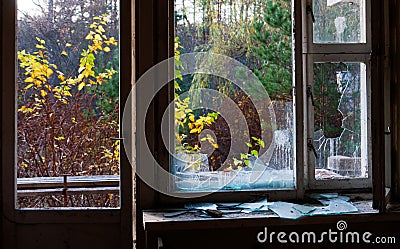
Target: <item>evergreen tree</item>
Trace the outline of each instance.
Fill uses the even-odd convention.
[[[291,100],[292,76],[292,56],[291,39],[292,35],[291,28],[291,0],[266,0],[262,13],[259,17],[253,24],[254,32],[251,32],[252,43],[251,48],[258,60],[258,64],[254,70],[255,73],[266,89],[272,100]]]

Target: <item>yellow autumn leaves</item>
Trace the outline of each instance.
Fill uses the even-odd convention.
[[[108,38],[105,34],[105,30],[103,26],[107,24],[108,15],[103,15],[98,17],[94,17],[94,21],[90,26],[90,30],[86,38],[89,42],[88,47],[81,54],[79,67],[75,76],[66,77],[64,73],[58,70],[58,67],[54,64],[49,63],[50,59],[47,52],[46,46],[46,41],[36,37],[38,43],[35,46],[38,50],[29,54],[24,50],[18,52],[19,65],[24,71],[26,86],[22,89],[27,90],[32,88],[34,90],[31,96],[35,99],[36,104],[34,108],[29,108],[22,106],[18,111],[25,113],[35,111],[35,109],[40,109],[40,104],[44,102],[50,95],[59,101],[63,104],[68,104],[69,100],[68,98],[72,97],[71,90],[76,86],[77,92],[81,91],[84,87],[88,87],[94,85],[99,85],[111,79],[118,72],[113,69],[106,69],[105,72],[95,73],[95,55],[102,51],[105,53],[111,52],[110,46],[118,46],[118,42],[114,37]],[[57,73],[57,79],[61,81],[57,84],[53,81],[51,84],[48,82],[55,72]],[[73,46],[71,43],[65,43],[65,49],[60,54],[64,56],[68,56],[66,49]]]
[[[192,151],[190,152],[200,151],[201,148],[197,145],[191,146],[182,141],[188,136],[183,131],[186,127],[189,128],[189,133],[194,134],[200,134],[204,128],[211,125],[218,117],[219,113],[209,113],[205,116],[200,116],[196,118],[193,110],[189,108],[190,102],[190,98],[188,97],[183,100],[182,101],[180,97],[176,92],[175,97],[175,120],[177,127],[177,131],[175,135],[177,142],[182,144],[182,146],[176,146],[177,149],[182,149]],[[175,38],[175,51],[174,55],[175,63],[175,78],[174,87],[176,91],[181,91],[179,84],[177,80],[183,80],[183,77],[181,71],[183,67],[182,63],[180,60],[180,53],[179,49],[183,47],[179,43],[178,37]],[[218,148],[218,144],[209,136],[204,139],[200,141],[208,141],[214,148]]]
[[[112,37],[108,39],[106,35],[104,34],[105,32],[103,25],[107,25],[107,19],[108,19],[107,15],[103,15],[103,16],[94,18],[95,22],[93,22],[90,26],[91,31],[89,33],[86,37],[85,39],[89,40],[93,42],[92,45],[89,45],[89,52],[93,52],[97,53],[99,51],[110,52],[111,50],[109,46],[112,45],[117,46],[117,42],[114,37]],[[105,48],[102,44],[106,44]]]

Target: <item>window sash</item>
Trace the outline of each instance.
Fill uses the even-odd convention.
[[[315,163],[316,162],[314,154],[309,148],[308,151],[308,185],[310,189],[341,189],[364,188],[372,188],[372,163],[371,156],[372,152],[371,143],[371,125],[370,121],[371,107],[371,69],[370,56],[363,54],[314,54],[312,55],[308,55],[307,64],[307,76],[309,84],[313,89],[313,67],[314,63],[335,62],[339,63],[341,62],[360,63],[364,63],[366,66],[367,108],[367,118],[368,122],[366,131],[367,135],[367,148],[368,178],[338,179],[315,180]],[[314,108],[310,97],[307,98],[308,119],[309,123],[308,128],[308,138],[314,141]]]
[[[313,16],[312,8],[314,0],[302,1],[303,19],[304,23],[303,30],[305,34],[303,37],[303,52],[304,64],[303,68],[305,76],[304,78],[305,84],[313,86],[313,65],[317,62],[356,62],[364,63],[367,69],[366,71],[367,99],[368,106],[367,112],[368,126],[367,130],[368,138],[368,144],[370,145],[371,137],[371,126],[370,122],[371,104],[369,100],[371,99],[371,60],[372,42],[371,19],[371,0],[365,0],[365,22],[366,43],[314,43]],[[372,162],[371,157],[372,151],[370,146],[368,146],[368,178],[317,180],[315,178],[315,158],[313,152],[307,148],[305,175],[306,182],[309,189],[340,189],[363,188],[372,188]],[[311,102],[310,98],[306,97],[307,127],[307,137],[314,140],[314,108]]]
[[[305,13],[305,24],[307,35],[305,36],[305,40],[304,53],[310,54],[317,53],[347,54],[351,54],[355,53],[359,54],[364,53],[371,53],[372,46],[371,23],[371,0],[365,0],[365,10],[366,14],[365,18],[366,22],[366,43],[314,43],[313,39],[314,35],[313,26],[313,13],[309,10],[312,8],[314,0],[305,0],[307,1],[302,1],[303,5],[303,13]]]
[[[304,194],[304,167],[306,160],[304,156],[305,144],[299,141],[304,141],[304,125],[305,118],[303,114],[304,112],[304,108],[302,90],[302,78],[303,72],[298,68],[301,68],[302,57],[301,39],[302,41],[302,28],[294,28],[293,41],[298,46],[293,46],[294,61],[293,72],[294,110],[294,121],[295,137],[297,141],[294,146],[294,152],[296,155],[294,163],[295,177],[295,189],[276,189],[266,190],[260,189],[236,191],[225,190],[216,192],[201,199],[206,200],[215,199],[221,201],[254,199],[254,196],[268,196],[268,198],[277,200],[302,198]],[[302,27],[302,18],[301,1],[292,1],[292,7],[293,27]],[[173,197],[165,195],[160,195],[158,198],[160,203],[170,204],[173,203],[179,203],[180,201]],[[167,183],[170,194],[175,194],[176,192],[175,184],[171,181]],[[173,25],[170,25],[169,30],[169,34],[174,34],[173,30]],[[169,170],[171,160],[168,158],[168,167],[164,168],[165,170]],[[201,192],[193,192],[193,197],[203,193]],[[185,196],[190,196],[191,192],[185,192]],[[143,146],[143,144],[139,142],[138,147]],[[170,4],[174,5],[174,1],[170,1]],[[155,178],[158,173],[154,172]]]

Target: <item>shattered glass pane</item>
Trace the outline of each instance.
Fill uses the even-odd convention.
[[[368,178],[368,165],[367,102],[366,67],[365,63],[315,63],[313,68],[314,72],[314,84],[313,88],[314,104],[314,146],[316,150],[315,171],[315,176],[316,180],[330,179],[353,178]]]
[[[207,210],[217,210],[217,205],[213,203],[197,203],[195,204],[189,204],[185,205],[185,208],[190,209]]]
[[[175,51],[176,56],[175,61],[175,125],[170,170],[174,177],[172,189],[178,192],[230,191],[284,189],[294,190],[296,181],[295,166],[296,159],[295,148],[296,143],[294,98],[292,88],[293,81],[292,68],[292,35],[290,31],[291,15],[291,1],[271,1],[267,0],[195,1],[175,0],[174,5],[174,21]],[[224,69],[222,74],[192,73],[184,65],[188,61],[187,53],[208,52],[226,56],[240,62],[244,67],[229,64],[225,59],[219,61],[218,56],[210,56],[205,61],[199,56],[191,61],[197,72],[206,72],[210,69]],[[282,25],[275,25],[268,16],[283,18]],[[253,75],[256,79],[257,84],[250,80]],[[267,11],[270,4],[274,6],[271,11]],[[222,77],[230,75],[235,77]]]
[[[366,43],[366,0],[313,0],[313,14],[315,18],[315,21],[313,25],[313,41],[316,43]]]

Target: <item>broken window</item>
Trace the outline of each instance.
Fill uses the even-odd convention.
[[[295,151],[296,137],[294,131],[295,125],[292,66],[292,0],[208,1],[199,1],[177,0],[175,4],[175,48],[176,62],[175,101],[176,137],[175,154],[170,168],[176,177],[175,188],[179,191],[250,190],[255,189],[295,189]],[[189,53],[208,53],[206,60],[198,54],[193,56],[192,62],[204,71],[221,71],[220,76],[204,73],[181,74],[189,69],[183,65],[190,57]],[[199,92],[205,88],[210,92],[203,94]]]
[[[178,72],[176,93],[209,87],[234,100],[229,105],[220,105],[216,108],[205,108],[181,115],[176,127],[178,138],[176,149],[189,149],[190,153],[179,151],[170,168],[177,177],[176,186],[186,191],[200,190],[220,189],[231,190],[296,188],[295,171],[305,165],[295,165],[296,157],[309,157],[305,170],[305,177],[309,176],[310,187],[366,187],[371,185],[369,116],[370,28],[368,21],[370,1],[324,0],[307,1],[303,4],[307,30],[304,69],[307,78],[301,83],[297,82],[295,87],[303,87],[307,100],[307,120],[296,120],[294,109],[296,99],[292,96],[293,76],[292,41],[297,44],[292,32],[291,1],[275,0],[247,2],[243,6],[243,1],[219,2],[175,1],[175,46],[178,57],[191,52],[212,52],[225,55],[241,62],[255,74],[268,94],[275,118],[270,140],[260,137],[261,122],[257,115],[252,116],[257,110],[244,90],[223,78],[198,74],[182,75]],[[223,117],[221,110],[231,110],[235,104],[240,108],[238,114],[232,111],[230,117],[245,116],[244,121],[250,128],[246,136],[250,138],[247,148],[233,145],[232,138],[239,137],[230,126],[229,119]],[[297,122],[307,122],[307,133],[302,138],[307,147],[306,154],[297,155],[294,149],[297,139],[294,129]],[[263,171],[256,184],[250,180],[252,173],[259,168]],[[270,149],[267,159],[258,157],[263,151],[259,142]],[[209,124],[195,123],[202,118],[206,119],[215,114]],[[351,184],[340,185],[331,181],[354,180]],[[187,105],[198,96],[188,94]],[[228,148],[233,148],[235,153],[229,158]],[[239,69],[235,75],[243,82]],[[210,99],[199,102],[219,102]],[[225,62],[219,61],[218,65],[223,66]],[[206,153],[197,153],[207,148]],[[346,56],[338,56],[341,52]]]
[[[315,0],[306,2],[308,30],[312,34],[307,38],[306,91],[308,102],[308,141],[307,141],[310,177],[309,182],[311,188],[339,188],[371,187],[371,165],[370,98],[371,79],[370,74],[370,53],[371,49],[370,24],[367,20],[370,14],[370,1],[360,0]]]
[[[315,171],[315,176],[317,180],[326,179],[361,178],[368,178],[368,124],[367,120],[368,115],[366,75],[366,65],[363,63],[344,63],[329,62],[325,63],[314,63],[313,69],[314,73],[314,82],[313,86],[314,92],[314,146],[316,150]]]

